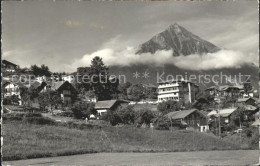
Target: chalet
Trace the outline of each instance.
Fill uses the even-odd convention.
[[[61,79],[63,80],[61,81],[68,81],[69,83],[73,83],[74,81],[74,76],[72,75],[62,75]]]
[[[39,76],[35,78],[36,81],[41,82],[46,82],[47,81],[47,77],[45,75],[43,76]]]
[[[240,88],[236,86],[221,86],[220,89],[220,96],[225,97],[239,98],[240,96]]]
[[[219,96],[219,88],[215,86],[212,86],[210,87],[205,90],[206,94],[217,97]]]
[[[236,101],[237,106],[248,105],[250,105],[255,106],[256,104],[256,100],[252,98],[238,98],[237,103]]]
[[[13,73],[14,72],[18,69],[18,65],[15,64],[6,60],[2,60],[2,71],[5,72],[9,72]]]
[[[57,91],[59,93],[64,104],[69,105],[73,104],[72,103],[73,98],[74,94],[76,91],[74,87],[67,81],[63,82],[65,81],[58,81],[56,82],[52,82],[51,85],[51,90]],[[49,87],[47,83],[47,88]]]
[[[212,119],[216,118],[220,116],[220,117],[225,123],[229,123],[231,119],[231,115],[235,112],[236,112],[238,108],[236,107],[232,108],[227,108],[219,110],[220,111],[214,110],[209,113],[208,112],[208,116],[211,120]]]
[[[166,117],[170,119],[174,125],[184,126],[187,127],[191,127],[202,132],[204,132],[208,130],[207,118],[204,113],[203,113],[196,109],[192,109],[190,110],[186,110],[171,112],[167,114],[166,113]]]
[[[259,110],[257,107],[250,105],[244,105],[240,108],[243,108],[241,109],[243,112],[244,116],[244,120],[247,121],[251,121],[255,120],[256,114]]]
[[[16,83],[8,82],[4,81],[2,85],[2,94],[4,99],[10,97],[15,96],[17,97],[19,101],[18,100],[18,105],[22,105],[21,96],[21,88],[28,88],[26,87],[22,84],[20,83]]]
[[[109,111],[115,111],[123,107],[128,105],[129,102],[124,100],[108,100],[104,101],[100,101],[96,102],[95,106],[95,110],[97,110],[99,116],[103,116],[101,115]]]

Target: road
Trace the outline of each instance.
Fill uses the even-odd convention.
[[[179,166],[183,165],[187,166],[214,165],[232,165],[236,166],[243,165],[251,165],[259,162],[258,161],[259,151],[255,150],[241,150],[237,151],[212,151],[190,152],[184,152],[162,153],[103,153],[89,154],[57,157],[45,158],[11,161],[3,162],[3,165],[17,165],[21,166],[30,165],[36,166],[34,165],[143,165],[141,166],[150,165],[164,165]]]

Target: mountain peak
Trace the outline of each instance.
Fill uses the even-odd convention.
[[[160,33],[154,36],[148,41],[140,45],[138,51],[136,52],[137,54],[146,53],[154,53],[159,50],[173,50],[173,56],[188,55],[193,54],[197,54],[212,53],[220,50],[220,48],[205,40],[204,40],[190,32],[183,27],[176,23],[170,25],[167,29]]]

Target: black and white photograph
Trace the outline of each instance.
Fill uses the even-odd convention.
[[[259,40],[259,0],[207,1],[116,1],[52,0],[35,0],[9,1],[1,0],[1,104],[1,156],[2,166],[25,166],[29,165],[42,166],[122,166],[247,166],[260,165],[260,95]]]

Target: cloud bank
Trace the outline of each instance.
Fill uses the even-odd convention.
[[[115,65],[120,66],[130,66],[134,64],[149,64],[157,66],[161,66],[165,64],[172,64],[178,67],[183,69],[196,70],[204,70],[226,68],[238,68],[247,63],[258,63],[257,55],[252,54],[246,55],[242,52],[230,50],[221,50],[215,53],[209,53],[202,55],[194,54],[186,56],[180,56],[174,57],[172,54],[173,50],[164,50],[158,51],[153,54],[149,53],[135,54],[136,51],[134,47],[127,47],[126,49],[120,49],[104,48],[90,54],[86,54],[80,59],[75,60],[72,66],[88,66],[91,64],[91,60],[96,56],[102,57],[105,64],[111,66]]]

